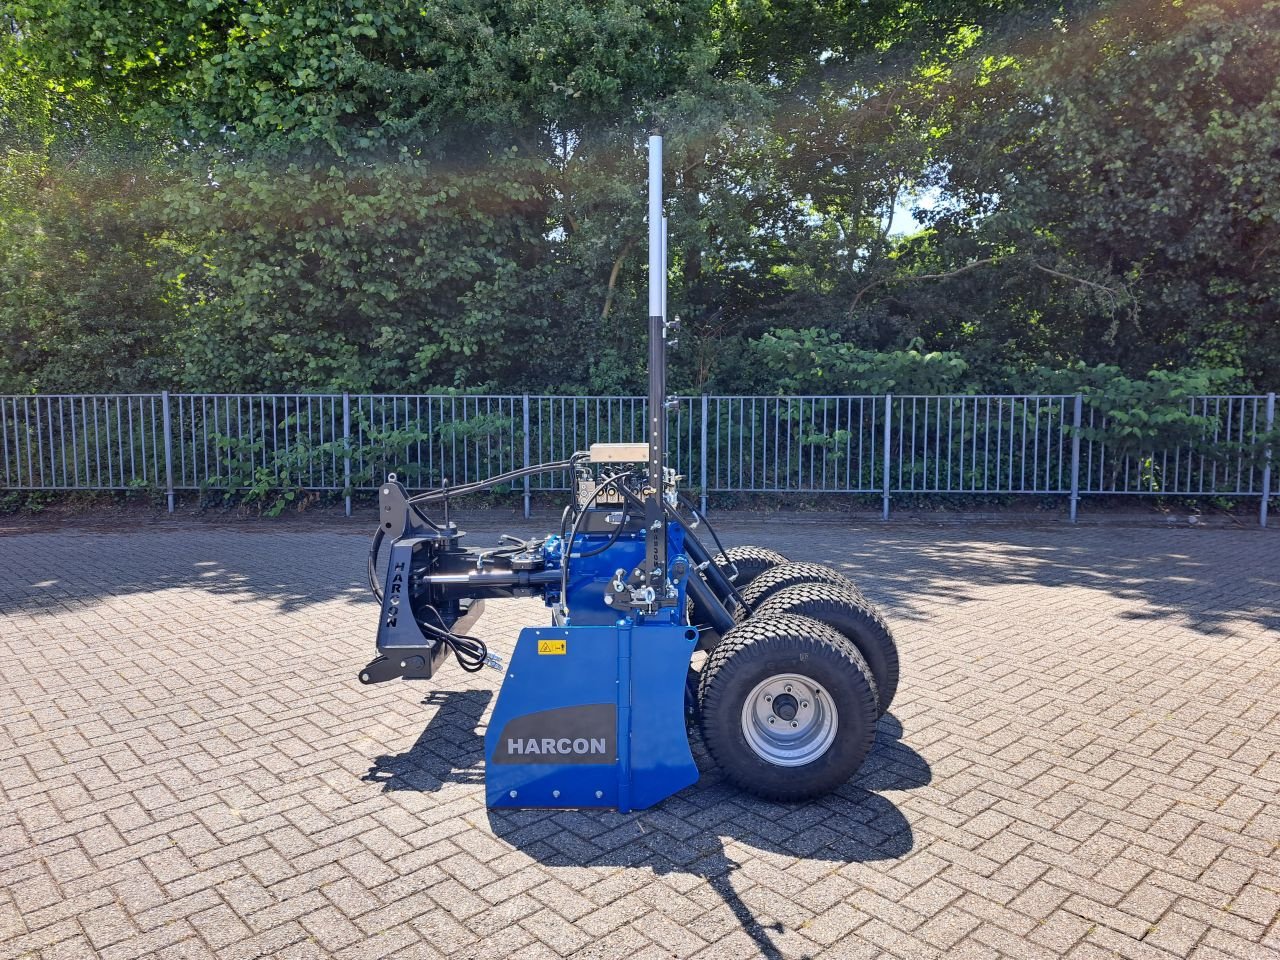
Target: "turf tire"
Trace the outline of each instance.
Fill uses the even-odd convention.
[[[748,545],[731,547],[714,558],[715,563],[728,577],[736,565],[738,576],[732,583],[739,591],[767,570],[789,562],[787,557],[769,548]]]
[[[714,562],[728,578],[736,565],[738,576],[730,582],[739,591],[767,570],[789,562],[787,557],[771,549],[750,545],[731,547],[714,558]],[[719,642],[719,635],[712,630],[704,630],[698,648],[708,652]],[[690,599],[688,603],[689,623],[697,626],[701,615],[694,601]]]
[[[728,780],[746,791],[769,800],[800,801],[823,795],[847,782],[862,765],[874,742],[877,716],[875,684],[870,669],[855,647],[832,627],[806,617],[786,614],[751,619],[730,629],[709,657],[699,681],[700,723],[706,746]],[[785,766],[770,762],[752,749],[744,733],[742,715],[745,701],[761,682],[777,674],[795,674],[815,680],[827,690],[836,712],[836,735],[826,751],[801,766]]]
[[[810,562],[789,562],[765,571],[739,592],[746,606],[734,611],[735,618],[741,623],[767,599],[787,588],[803,583],[825,583],[838,585],[865,601],[865,597],[851,580],[831,567]]]
[[[878,693],[878,715],[883,715],[892,704],[899,682],[900,665],[897,647],[889,627],[873,606],[863,598],[849,592],[840,584],[810,582],[788,587],[770,596],[759,605],[752,619],[781,614],[796,614],[814,619],[833,627],[856,647],[871,670]]]

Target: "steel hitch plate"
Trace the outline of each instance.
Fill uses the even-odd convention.
[[[416,648],[407,647],[388,651],[387,655],[377,657],[364,668],[357,677],[362,684],[372,684],[400,678],[411,679],[429,679],[440,656],[440,650],[428,647]]]

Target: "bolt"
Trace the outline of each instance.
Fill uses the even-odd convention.
[[[553,798],[559,798],[560,796],[560,792],[557,788],[557,790],[553,790]]]
[[[603,791],[598,789],[595,793],[596,798],[598,799],[602,799],[603,797]]]
[[[792,691],[792,686],[788,684],[788,685],[785,686],[785,692],[787,693],[791,693]]]
[[[798,727],[798,722],[792,720],[791,724],[792,728],[794,728]]]
[[[768,703],[772,701],[772,696],[767,694],[766,694],[764,698],[765,702]]]
[[[800,703],[802,709],[806,709],[810,706],[809,705],[808,701],[801,701],[801,705]]]
[[[509,797],[513,799],[517,798],[517,791],[512,789],[509,793]]]
[[[767,719],[769,724],[774,724],[775,722],[775,718],[771,716]]]

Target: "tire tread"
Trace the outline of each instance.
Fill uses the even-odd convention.
[[[900,676],[900,660],[897,646],[890,627],[872,603],[863,596],[848,591],[841,584],[810,582],[787,587],[770,596],[758,606],[755,616],[762,617],[783,614],[796,614],[816,619],[840,631],[840,626],[825,617],[847,621],[857,633],[856,637],[841,631],[860,651],[869,665],[878,664],[879,669],[872,669],[879,695],[879,714],[883,715],[889,708],[896,694]],[[870,654],[860,649],[865,645],[870,648]]]
[[[721,707],[723,692],[717,681],[722,671],[738,657],[749,656],[753,647],[767,645],[770,651],[809,652],[814,643],[847,663],[850,689],[864,715],[873,721],[864,725],[862,741],[855,745],[857,755],[864,760],[874,741],[878,699],[872,671],[856,647],[835,629],[811,618],[793,614],[780,614],[759,618],[752,618],[732,628],[711,653],[701,672],[698,690],[704,742],[727,779],[742,789],[768,800],[795,801],[823,794],[840,784],[832,783],[815,790],[798,790],[793,783],[768,784],[752,780],[734,764],[732,745],[721,742],[721,732],[707,718],[716,716]]]
[[[747,608],[735,611],[735,617],[744,622],[748,617],[747,610],[753,611],[772,595],[795,585],[807,583],[830,583],[840,585],[862,600],[866,600],[860,589],[847,577],[829,566],[807,562],[789,562],[766,571],[744,588],[739,591]]]

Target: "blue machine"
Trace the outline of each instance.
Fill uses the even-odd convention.
[[[647,617],[619,616],[606,599],[619,568],[633,569],[645,559],[644,529],[573,567],[565,605],[569,613],[555,616],[555,626],[527,628],[521,632],[486,734],[486,797],[490,807],[609,807],[623,811],[647,807],[698,780],[685,729],[686,674],[699,632],[684,621],[685,588],[690,562],[683,554],[684,530],[673,522],[666,529],[671,568],[682,571],[675,579],[679,602]],[[542,546],[548,569],[560,569],[563,541],[554,537]],[[575,550],[590,552],[603,537],[593,536],[574,541]],[[558,605],[558,595],[551,591],[548,602]]]
[[[369,557],[369,583],[381,603],[376,658],[358,675],[362,683],[431,678],[451,651],[462,669],[471,672],[499,664],[481,640],[466,633],[489,598],[538,596],[551,610],[550,623],[520,631],[485,736],[486,798],[490,807],[605,807],[626,811],[648,807],[697,781],[686,721],[697,712],[708,747],[730,779],[764,796],[786,799],[815,795],[843,782],[862,762],[896,682],[897,658],[886,628],[842,575],[812,564],[791,564],[773,551],[747,547],[713,554],[693,531],[701,519],[678,491],[679,477],[664,464],[666,426],[665,363],[679,320],[666,320],[665,218],[662,214],[661,137],[649,137],[649,389],[645,443],[597,444],[563,461],[518,470],[476,483],[410,495],[392,474],[379,493],[379,525]],[[569,473],[574,491],[558,534],[527,541],[508,536],[493,550],[464,549],[461,532],[449,518],[449,499],[541,473]],[[720,643],[699,676],[690,669],[695,648],[710,650]],[[443,502],[443,522],[429,518],[425,506]],[[379,579],[381,545],[389,538],[390,547]],[[771,592],[772,616],[759,617]],[[737,588],[768,569],[746,592]]]

